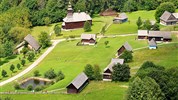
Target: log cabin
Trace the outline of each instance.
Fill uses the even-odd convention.
[[[112,81],[112,78],[113,66],[119,63],[120,64],[124,64],[124,59],[115,59],[113,57],[109,65],[104,69],[103,76],[103,81]]]
[[[66,88],[67,88],[67,93],[73,94],[80,93],[89,83],[89,79],[86,75],[86,74],[82,72],[82,73],[77,76]]]
[[[96,43],[96,34],[81,34],[81,43],[84,45],[95,45]]]
[[[83,28],[84,27],[84,23],[87,21],[89,21],[89,22],[92,26],[92,19],[88,13],[84,12],[79,12],[81,11],[75,12],[74,12],[70,2],[69,3],[67,11],[67,16],[63,19],[62,28],[67,30],[72,29]]]
[[[126,42],[118,49],[117,54],[119,57],[125,50],[133,52],[132,51],[133,49],[132,48],[128,42]]]

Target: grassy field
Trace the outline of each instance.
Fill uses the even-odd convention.
[[[92,82],[79,94],[67,94],[63,93],[55,94],[30,94],[26,95],[22,94],[10,95],[2,95],[3,99],[5,97],[10,97],[14,99],[12,100],[20,100],[21,98],[25,98],[25,100],[70,100],[72,97],[72,100],[103,100],[120,100],[125,98],[125,93],[126,95],[127,88],[121,86],[124,84],[126,84],[127,83],[122,83],[106,82]]]

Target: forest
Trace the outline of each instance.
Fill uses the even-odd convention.
[[[30,28],[36,26],[48,25],[52,23],[59,22],[61,22],[63,18],[64,18],[66,14],[66,10],[69,0],[0,0],[0,54],[4,51],[8,51],[9,47],[13,48],[13,44],[17,44],[21,42],[24,37],[25,36],[30,33]],[[93,14],[97,14],[104,10],[108,8],[111,8],[119,12],[130,12],[140,10],[153,10],[157,8],[161,3],[166,2],[172,2],[173,5],[174,3],[175,8],[178,8],[178,0],[70,0],[75,11],[88,11],[92,17]],[[11,55],[12,53],[8,54],[2,55],[0,57],[5,56]]]

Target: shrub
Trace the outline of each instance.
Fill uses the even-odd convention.
[[[16,65],[17,69],[20,69],[21,65],[19,63]]]
[[[46,87],[42,86],[36,86],[35,88],[35,92],[36,90],[37,92],[42,90]]]
[[[84,24],[84,31],[87,32],[91,31],[91,25],[89,21],[86,21]]]
[[[27,88],[28,91],[32,91],[33,90],[33,86],[32,85],[28,85]]]
[[[23,58],[21,61],[21,65],[24,66],[26,62]]]
[[[94,70],[92,66],[93,65],[87,64],[85,67],[83,72],[87,75],[90,80],[93,80],[94,79],[93,74],[94,74]]]
[[[3,69],[1,74],[4,78],[5,77],[7,76],[7,72],[4,70]]]
[[[31,63],[35,57],[35,55],[33,51],[29,51],[31,52],[28,52],[28,58],[27,58]]]
[[[16,67],[12,64],[10,67],[10,70],[13,72],[15,68]]]
[[[44,75],[45,77],[46,78],[53,79],[57,76],[55,72],[54,73],[54,69],[49,69],[51,70],[46,71]]]
[[[120,58],[125,59],[123,60],[127,63],[132,61],[133,57],[132,52],[130,51],[124,51],[122,55],[121,54]]]
[[[34,82],[37,86],[40,82],[39,80],[34,80]]]
[[[94,71],[93,75],[94,79],[98,81],[102,79],[101,70],[99,66],[98,65],[94,65]]]
[[[40,76],[40,74],[38,70],[36,70],[35,72],[34,70],[34,75],[35,77]]]
[[[17,83],[15,83],[14,86],[15,89],[17,90],[21,89],[20,85]]]

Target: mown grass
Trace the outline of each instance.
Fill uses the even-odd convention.
[[[14,99],[12,100],[22,100],[20,99],[25,98],[25,100],[71,100],[69,99],[76,100],[108,100],[123,100],[125,97],[125,93],[126,95],[127,88],[123,87],[120,86],[124,84],[128,85],[126,83],[122,83],[106,82],[92,82],[79,94],[67,94],[63,93],[55,94],[22,94],[8,95],[2,95],[3,99],[5,97],[10,97]]]

